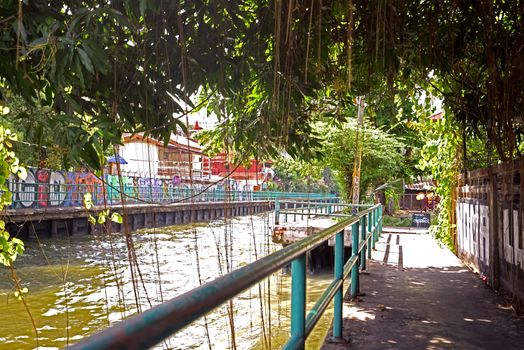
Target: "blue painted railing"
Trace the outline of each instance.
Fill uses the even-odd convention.
[[[330,227],[241,268],[161,304],[90,337],[70,347],[74,350],[83,349],[142,349],[151,347],[180,330],[250,287],[258,283],[280,269],[291,263],[292,284],[291,317],[291,334],[283,349],[303,349],[305,341],[328,306],[334,298],[333,338],[342,339],[342,304],[345,281],[349,282],[351,295],[356,296],[359,290],[359,269],[365,269],[367,260],[382,230],[382,205],[375,205],[341,221]],[[335,236],[334,278],[310,311],[306,315],[306,253],[332,237]],[[344,265],[344,229],[351,226],[352,234],[352,255]]]
[[[332,194],[286,192],[237,190],[226,190],[221,186],[214,186],[208,189],[203,185],[194,185],[192,189],[183,184],[175,186],[168,182],[156,184],[136,185],[126,182],[121,187],[119,183],[97,182],[90,178],[91,183],[74,183],[55,181],[40,182],[34,177],[27,181],[12,179],[8,180],[8,187],[12,193],[12,202],[11,209],[24,208],[36,208],[82,206],[82,202],[86,193],[90,193],[94,205],[120,205],[122,197],[129,204],[142,204],[146,203],[163,204],[192,201],[197,202],[242,201],[288,199],[315,200],[329,201],[337,199],[336,195]]]

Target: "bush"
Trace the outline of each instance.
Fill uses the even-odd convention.
[[[388,215],[384,215],[383,220],[383,226],[404,227],[411,227],[412,223],[412,218],[410,217],[397,217]]]

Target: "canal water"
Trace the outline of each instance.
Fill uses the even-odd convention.
[[[243,266],[282,247],[271,242],[272,214],[262,214],[187,226],[175,226],[137,231],[133,233],[134,246],[139,272],[134,267],[137,289],[133,288],[132,277],[125,237],[121,234],[35,240],[26,243],[26,253],[16,261],[16,271],[23,286],[29,289],[26,299],[32,317],[36,323],[38,332],[38,349],[58,349],[74,343],[137,312],[136,299],[142,311],[194,288],[227,272]],[[233,341],[237,349],[280,349],[289,335],[290,295],[290,276],[280,271],[262,283],[244,292],[229,304],[224,305],[157,346],[166,349],[233,349]],[[37,349],[35,332],[30,318],[22,302],[14,297],[10,271],[2,268],[0,276],[0,298],[2,314],[0,321],[0,349]],[[308,308],[312,306],[330,280],[331,272],[308,275]],[[330,307],[305,346],[312,350],[320,347],[331,323],[332,311]]]

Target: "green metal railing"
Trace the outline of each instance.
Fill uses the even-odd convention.
[[[280,217],[284,216],[284,222],[288,222],[288,216],[293,215],[293,221],[296,221],[298,215],[302,219],[306,216],[321,216],[344,217],[350,217],[350,214],[336,213],[345,208],[349,208],[357,210],[360,209],[366,209],[372,207],[372,204],[351,204],[340,202],[340,199],[331,199],[315,201],[293,201],[282,199],[276,199],[275,202],[274,220],[275,224],[280,224]]]
[[[142,186],[125,183],[121,186],[116,184],[93,183],[89,184],[75,183],[46,183],[9,180],[7,184],[12,193],[12,203],[11,208],[32,208],[81,206],[85,194],[90,192],[94,205],[119,205],[123,197],[128,204],[139,204],[146,203],[165,204],[188,201],[205,202],[236,201],[271,200],[282,199],[297,199],[323,201],[328,201],[338,200],[336,195],[330,194],[283,192],[269,191],[227,190],[221,187],[206,188],[202,186],[190,188],[182,186],[160,185],[148,185]]]
[[[328,199],[334,199],[338,197],[334,194],[307,193],[301,192],[290,192],[268,191],[252,191],[253,199],[262,199],[266,200],[283,199],[302,199],[307,200]]]
[[[333,338],[342,339],[342,302],[344,285],[349,275],[350,292],[352,296],[356,296],[359,290],[359,269],[366,269],[366,258],[370,256],[371,249],[378,239],[382,229],[382,205],[375,205],[330,227],[241,268],[161,304],[90,337],[71,347],[71,349],[142,349],[151,347],[165,339],[249,288],[262,281],[273,273],[291,263],[292,292],[291,311],[291,328],[290,337],[283,349],[303,349],[305,341],[330,303],[334,298]],[[306,253],[327,240],[335,235],[334,279],[306,315]],[[344,265],[344,229],[350,226],[352,230],[352,255]]]

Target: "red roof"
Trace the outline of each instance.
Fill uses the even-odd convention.
[[[172,134],[167,146],[169,148],[173,147],[183,151],[187,151],[188,149],[193,153],[202,154],[202,150],[200,145],[191,139],[188,139],[180,135]],[[156,145],[160,147],[164,147],[164,142],[148,137],[146,137],[141,133],[134,134],[126,133],[123,136],[123,143],[136,142],[144,142]]]

